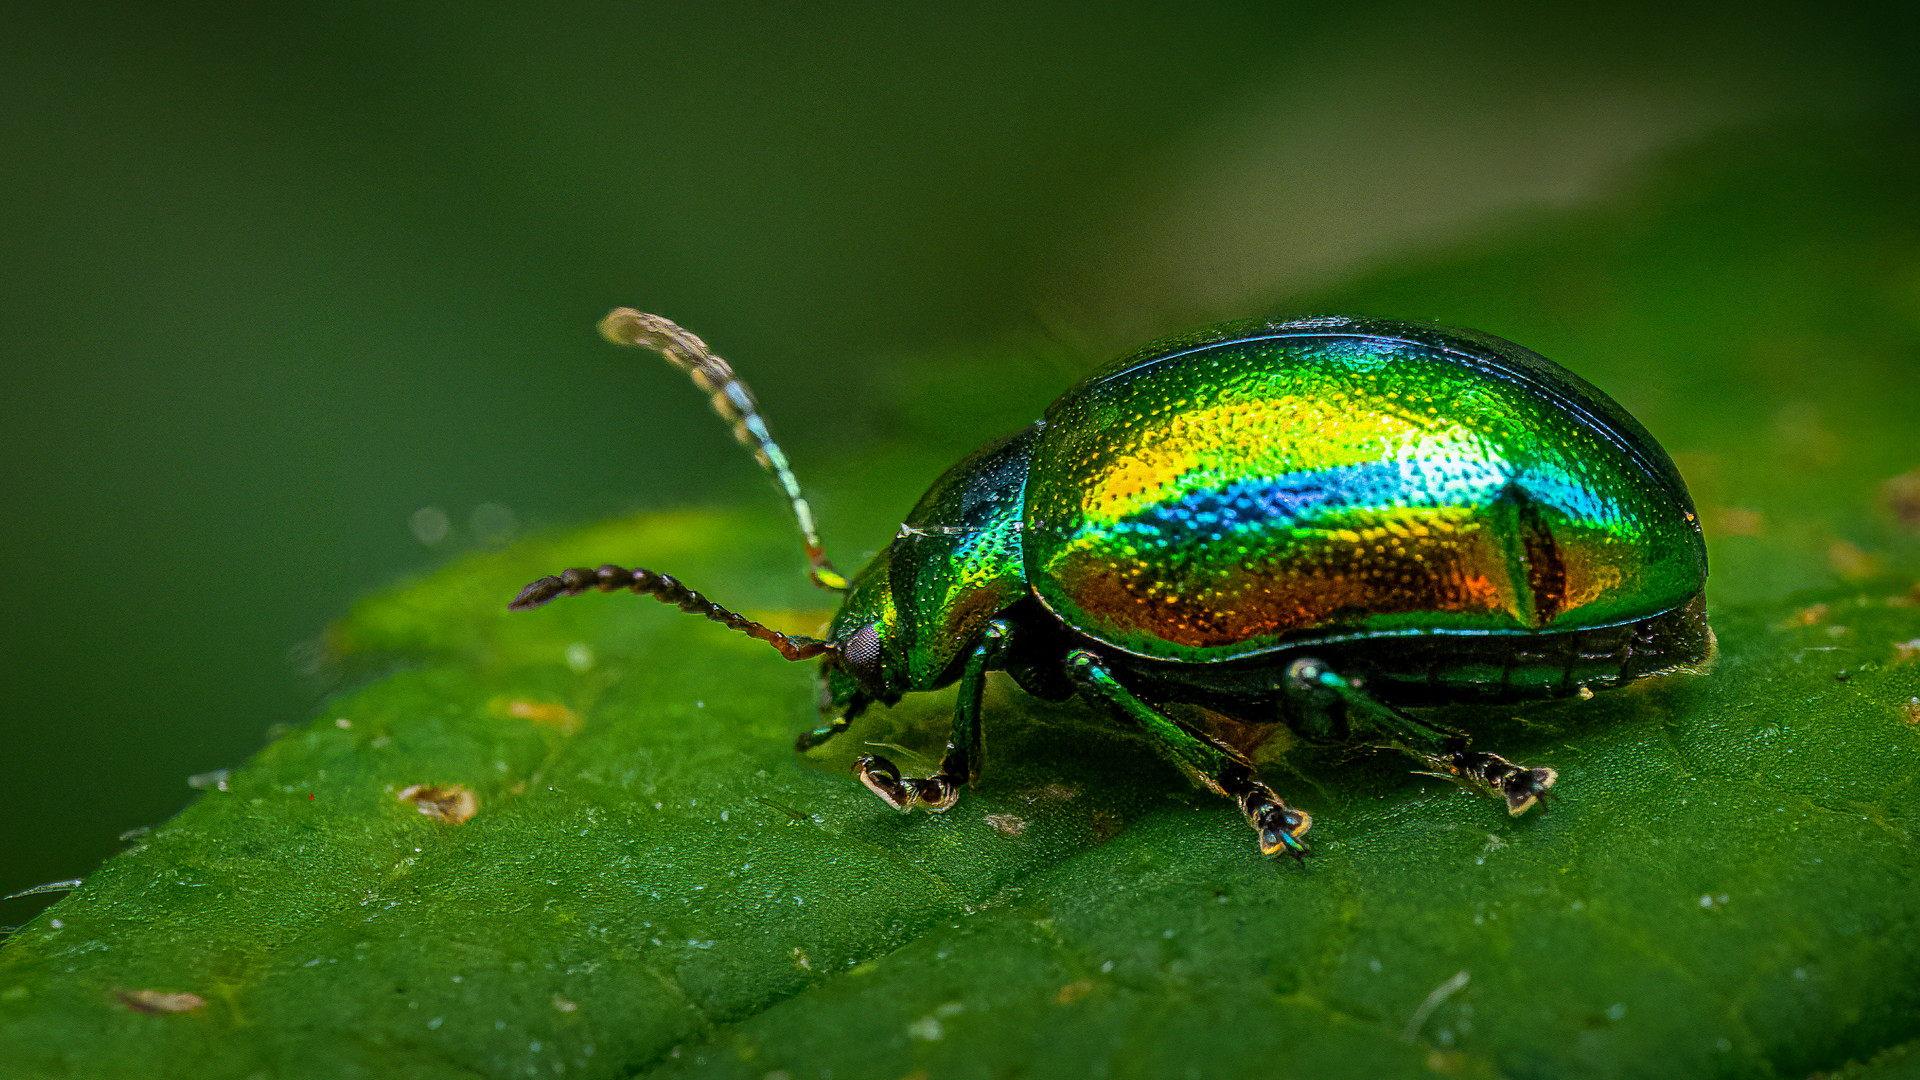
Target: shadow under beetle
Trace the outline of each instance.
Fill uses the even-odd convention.
[[[699,338],[661,317],[620,308],[600,324],[609,340],[652,348],[689,374],[786,493],[802,531],[814,583],[847,593],[823,640],[782,634],[710,602],[665,573],[612,566],[573,569],[530,583],[510,606],[520,611],[591,589],[632,589],[766,641],[791,661],[820,657],[823,725],[797,738],[802,752],[832,739],[873,703],[960,683],[951,741],[932,775],[910,778],[880,755],[857,759],[858,779],[895,809],[946,810],[982,769],[981,696],[987,672],[1005,670],[1031,695],[1059,701],[1081,693],[1133,724],[1196,782],[1236,801],[1266,854],[1305,855],[1310,817],[1277,797],[1240,752],[1162,709],[1187,702],[1251,725],[1283,723],[1309,741],[1336,741],[1370,730],[1425,765],[1490,791],[1518,815],[1545,795],[1557,773],[1472,749],[1464,736],[1401,712],[1404,707],[1578,696],[1651,676],[1701,670],[1715,651],[1703,604],[1707,564],[1697,515],[1679,472],[1646,430],[1603,392],[1530,350],[1478,332],[1399,321],[1337,317],[1229,323],[1159,340],[1102,368],[1065,393],[1030,427],[988,444],[938,478],[886,549],[849,583],[825,557],[808,507],[749,390]]]

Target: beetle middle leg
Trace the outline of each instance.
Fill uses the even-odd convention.
[[[1120,683],[1094,653],[1079,649],[1067,657],[1067,671],[1082,691],[1107,703],[1138,724],[1154,741],[1157,748],[1197,783],[1234,800],[1256,832],[1261,853],[1268,856],[1284,851],[1299,861],[1312,852],[1300,837],[1311,827],[1311,816],[1288,805],[1256,776],[1253,766],[1243,757],[1157,711]]]
[[[1378,702],[1355,682],[1315,658],[1296,659],[1288,669],[1284,686],[1296,707],[1312,714],[1323,714],[1335,701],[1358,713],[1394,739],[1395,747],[1441,775],[1460,778],[1503,799],[1510,815],[1520,815],[1540,801],[1556,781],[1558,772],[1548,767],[1525,767],[1492,753],[1472,749],[1466,736],[1407,716]]]
[[[934,774],[923,778],[903,777],[893,762],[879,755],[863,755],[855,761],[853,771],[863,784],[894,808],[906,813],[917,805],[936,812],[947,810],[957,801],[961,787],[973,781],[979,774],[983,756],[981,709],[986,674],[997,667],[1011,635],[1010,623],[994,619],[985,627],[981,642],[969,655],[960,679],[953,728],[948,746]]]

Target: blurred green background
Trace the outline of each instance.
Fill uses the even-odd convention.
[[[1724,400],[1770,421],[1800,471],[1673,445],[1716,529],[1715,603],[1752,602],[1876,567],[1890,526],[1870,484],[1920,463],[1911,342],[1920,322],[1913,22],[1893,8],[1561,8],[1546,18],[1532,4],[950,5],[337,3],[80,5],[13,11],[0,41],[0,319],[4,319],[0,560],[9,581],[0,734],[0,894],[89,872],[127,830],[167,818],[192,796],[185,777],[244,761],[273,725],[305,719],[328,688],[307,673],[319,634],[356,596],[521,531],[646,507],[773,500],[680,375],[599,343],[591,325],[616,303],[665,313],[707,337],[754,385],[822,511],[830,545],[848,567],[888,536],[887,522],[835,517],[835,485],[885,484],[907,502],[931,476],[865,477],[835,465],[881,437],[944,440],[956,458],[1104,357],[1166,330],[1356,297],[1376,312],[1479,326],[1541,349],[1614,393],[1660,435]],[[1836,257],[1826,229],[1841,226],[1886,273],[1836,266],[1832,279],[1885,284],[1858,302],[1907,315],[1905,337],[1849,367],[1790,337],[1740,385],[1688,372],[1672,313],[1696,308],[1703,338],[1795,305],[1795,296],[1608,292],[1645,258],[1718,265],[1741,258],[1747,237],[1799,227],[1819,260]],[[990,420],[890,408],[899,372],[996,343],[1049,356]],[[1633,248],[1644,193],[1726,175],[1755,186],[1697,222],[1669,198],[1660,251]],[[1759,526],[1736,511],[1782,492],[1832,504],[1826,532],[1766,539],[1765,558],[1723,555]],[[1531,262],[1562,266],[1528,238],[1614,235],[1618,264],[1543,281]],[[1820,472],[1853,408],[1895,438],[1853,454],[1844,486]],[[1451,261],[1475,265],[1479,291],[1394,290],[1399,277]],[[1618,354],[1563,355],[1554,335],[1601,312]],[[0,903],[0,924],[22,923],[50,897]]]

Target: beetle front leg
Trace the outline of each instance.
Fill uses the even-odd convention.
[[[961,787],[973,781],[979,774],[983,759],[982,700],[986,674],[997,667],[1013,629],[1004,619],[988,622],[979,645],[970,653],[960,680],[953,727],[948,746],[935,773],[925,778],[903,777],[892,761],[877,755],[864,755],[854,762],[854,772],[864,785],[894,808],[906,813],[917,805],[939,813],[956,803]]]
[[[1395,748],[1444,775],[1460,778],[1503,799],[1510,815],[1520,815],[1537,804],[1557,780],[1557,771],[1546,767],[1527,767],[1490,753],[1472,750],[1465,736],[1406,716],[1372,698],[1355,680],[1349,679],[1317,659],[1305,658],[1294,661],[1287,671],[1286,689],[1298,708],[1321,711],[1335,699],[1345,704],[1349,710],[1363,715],[1376,727],[1394,738]]]
[[[1094,653],[1081,650],[1068,655],[1067,671],[1084,692],[1109,704],[1144,729],[1159,750],[1198,784],[1233,799],[1257,834],[1261,854],[1270,856],[1283,852],[1299,860],[1312,853],[1301,838],[1311,826],[1311,816],[1288,805],[1257,777],[1250,761],[1158,712],[1121,684]]]

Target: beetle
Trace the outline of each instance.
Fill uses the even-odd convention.
[[[981,696],[988,672],[1005,671],[1028,693],[1051,701],[1082,695],[1133,726],[1195,782],[1235,801],[1266,855],[1306,856],[1310,816],[1279,798],[1243,753],[1168,708],[1192,705],[1250,725],[1284,724],[1308,741],[1333,742],[1369,731],[1431,769],[1487,791],[1517,816],[1541,801],[1558,776],[1472,747],[1466,736],[1405,711],[1425,706],[1577,696],[1663,674],[1704,671],[1716,648],[1705,614],[1706,556],[1698,518],[1681,475],[1648,431],[1596,387],[1534,352],[1482,332],[1398,320],[1338,317],[1232,322],[1158,340],[1101,368],[1059,397],[1033,425],[987,444],[936,479],[890,544],[849,582],[827,560],[801,489],[744,383],[696,336],[660,317],[619,308],[600,325],[609,340],[652,348],[688,373],[789,497],[816,585],[846,593],[823,639],[783,634],[711,602],[665,573],[620,567],[576,568],[530,583],[509,606],[520,611],[591,589],[646,594],[765,641],[791,661],[820,657],[822,725],[797,737],[802,752],[837,736],[871,705],[959,683],[951,740],[933,772],[913,778],[877,754],[859,756],[854,774],[895,810],[947,810],[982,770]]]

